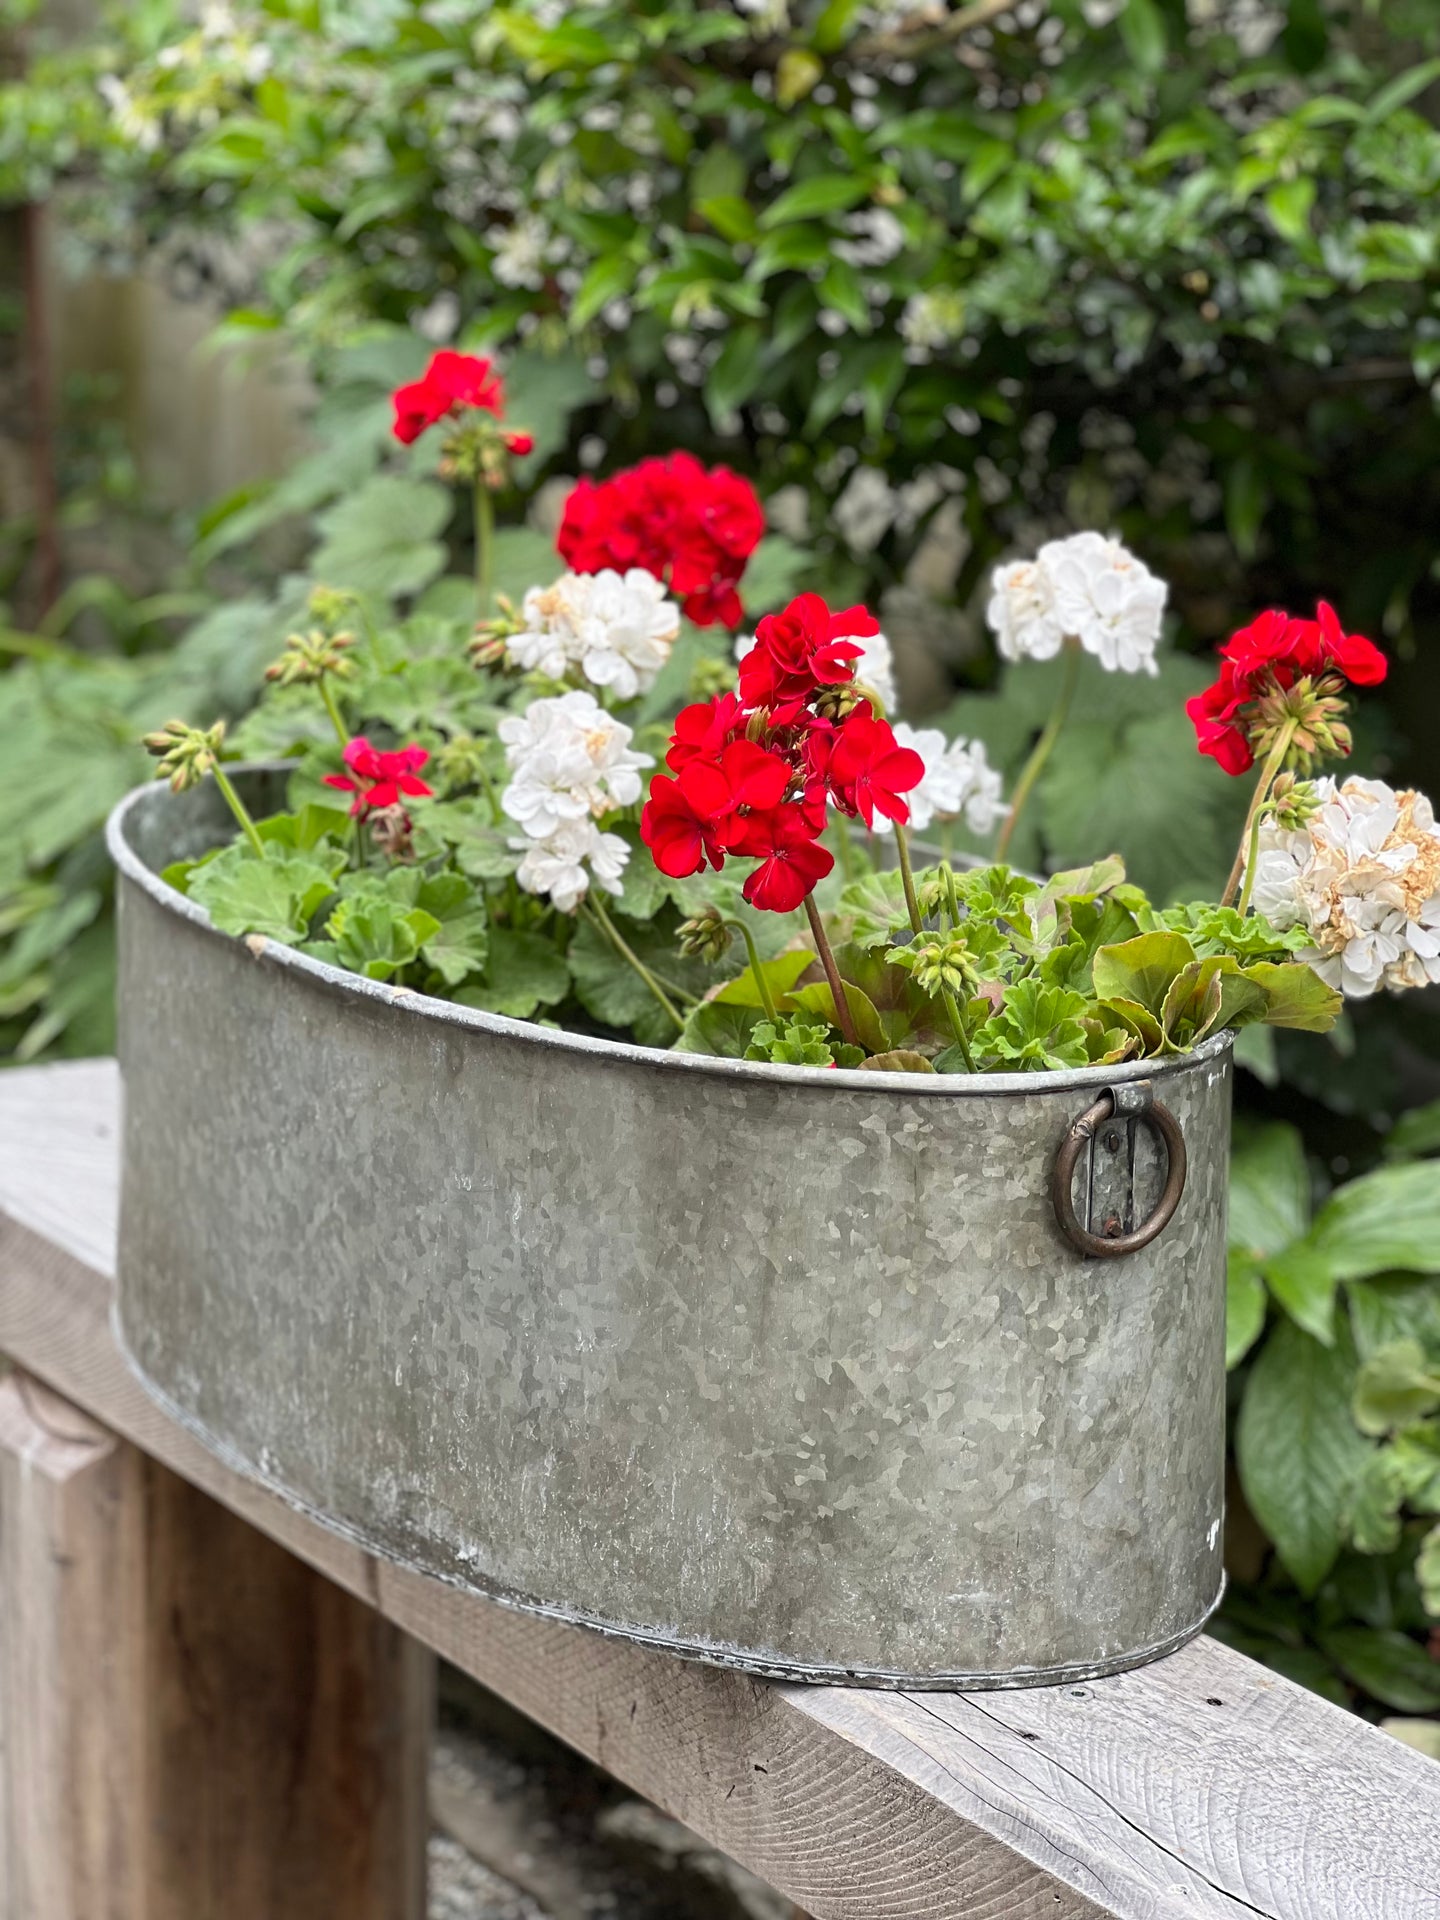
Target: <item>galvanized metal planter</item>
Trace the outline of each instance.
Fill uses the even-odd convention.
[[[216,843],[228,824],[208,786],[180,798],[155,785],[123,802],[109,828],[121,880],[121,1050],[126,1102],[118,1323],[148,1390],[229,1461],[380,1554],[509,1603],[712,1661],[790,1678],[911,1687],[1022,1685],[1112,1671],[1164,1652],[1198,1631],[1219,1598],[1224,1435],[1224,1254],[1231,1069],[1225,1036],[1176,1062],[975,1080],[791,1069],[679,1056],[540,1029],[372,984],[267,942],[229,939],[155,876],[167,862]],[[1143,1227],[1176,1164],[1143,1110],[1151,1096],[1170,1113],[1189,1168],[1170,1223],[1134,1252],[1092,1258]],[[247,775],[256,805],[279,803],[273,775]]]

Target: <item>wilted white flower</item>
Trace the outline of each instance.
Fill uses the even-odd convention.
[[[507,640],[507,654],[514,665],[562,681],[573,668],[595,685],[608,688],[621,700],[649,690],[667,659],[679,631],[679,610],[666,596],[664,585],[642,568],[621,573],[608,569],[592,575],[565,574],[549,588],[531,588],[523,602],[524,629]]]
[[[986,618],[996,637],[1001,656],[1010,661],[1051,658],[1059,652],[1064,636],[1055,608],[1053,587],[1047,572],[1035,561],[1016,561],[999,566],[994,572]]]
[[[924,779],[906,795],[913,829],[923,832],[934,820],[964,818],[966,824],[976,835],[990,832],[1004,812],[1001,773],[989,766],[984,743],[958,738],[947,743],[940,729],[916,729],[901,721],[893,729],[897,743],[918,753],[926,765]]]
[[[525,853],[515,877],[520,887],[529,893],[549,896],[554,906],[564,913],[574,912],[588,892],[591,878],[613,895],[619,895],[623,887],[623,872],[630,855],[629,845],[618,835],[601,831],[589,817],[563,821],[544,839],[512,839],[510,846]]]
[[[1381,986],[1396,991],[1440,981],[1440,836],[1429,799],[1414,790],[1395,791],[1384,782],[1353,776],[1339,786],[1329,777],[1314,782],[1319,807],[1302,829],[1283,829],[1267,818],[1260,828],[1252,902],[1280,931],[1303,925],[1314,945],[1300,953],[1328,983],[1350,997],[1368,997]]]
[[[1154,657],[1169,589],[1118,541],[1093,532],[1084,532],[1042,546],[1036,562],[1050,582],[1056,618],[1065,634],[1072,635],[1110,671],[1159,673]]]
[[[629,805],[640,797],[640,771],[654,764],[651,756],[630,749],[631,730],[601,708],[589,692],[578,690],[559,697],[534,701],[523,714],[510,716],[499,724],[498,735],[505,746],[512,779],[500,798],[503,809],[534,840],[550,839],[564,823],[602,815],[617,806]]]

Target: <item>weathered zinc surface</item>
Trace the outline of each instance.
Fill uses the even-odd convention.
[[[120,1261],[120,1332],[147,1384],[227,1458],[378,1551],[478,1591],[710,1659],[798,1677],[926,1686],[1018,1684],[1119,1667],[1189,1636],[1219,1598],[1223,1456],[1225,1183],[1230,1097],[1227,1044],[1146,1071],[1185,1131],[1190,1176],[1176,1217],[1152,1245],[1123,1259],[1083,1260],[1058,1233],[1047,1183],[1066,1126],[1128,1068],[974,1082],[717,1063],[556,1034],[356,980],[278,946],[224,938],[152,874],[220,830],[207,789],[178,799],[155,787],[125,804],[111,830],[122,872],[121,1041],[126,1107]],[[1165,1166],[1140,1129],[1134,1217],[1158,1196]]]

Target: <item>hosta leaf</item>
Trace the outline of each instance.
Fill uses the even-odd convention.
[[[1354,1428],[1350,1408],[1356,1373],[1354,1353],[1345,1334],[1330,1348],[1287,1321],[1279,1321],[1268,1338],[1249,1375],[1236,1432],[1236,1456],[1243,1489],[1251,1509],[1304,1593],[1313,1593],[1333,1565],[1343,1538],[1343,1517],[1351,1485],[1367,1461],[1372,1446]]]
[[[1322,1646],[1355,1683],[1386,1704],[1408,1714],[1440,1711],[1440,1665],[1418,1641],[1398,1630],[1357,1626],[1334,1627],[1320,1635]]]
[[[1353,1399],[1355,1423],[1365,1432],[1377,1436],[1417,1421],[1440,1407],[1440,1366],[1431,1363],[1419,1342],[1409,1338],[1382,1346],[1360,1368]]]
[[[1227,1273],[1226,1326],[1226,1368],[1233,1368],[1250,1349],[1263,1329],[1266,1309],[1266,1293],[1264,1283],[1254,1264],[1245,1255],[1232,1252],[1229,1257]]]
[[[1230,1247],[1259,1256],[1278,1252],[1306,1232],[1310,1216],[1311,1182],[1300,1131],[1281,1122],[1238,1129],[1230,1166],[1229,1237]]]
[[[1357,1279],[1392,1269],[1408,1269],[1421,1273],[1440,1273],[1440,1162],[1422,1161],[1383,1168],[1344,1184],[1326,1201],[1297,1251],[1317,1262],[1334,1281]]]

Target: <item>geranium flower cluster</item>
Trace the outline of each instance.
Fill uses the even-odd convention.
[[[902,825],[910,816],[905,796],[925,778],[925,764],[916,752],[898,743],[893,731],[854,687],[862,640],[879,631],[873,618],[860,606],[833,613],[820,596],[806,593],[759,623],[755,647],[741,660],[739,692],[687,707],[678,716],[665,762],[672,772],[654,776],[641,822],[641,835],[661,871],[675,878],[723,865],[729,855],[757,861],[742,889],[748,902],[767,911],[789,912],[802,904],[835,862],[819,841],[830,806],[873,827],[877,814]]]
[[[1281,815],[1267,819],[1260,828],[1252,898],[1254,906],[1278,930],[1303,925],[1314,945],[1297,955],[1348,997],[1367,997],[1381,987],[1398,990],[1440,982],[1440,835],[1429,799],[1413,790],[1395,791],[1384,782],[1351,776],[1339,786],[1329,777],[1314,782],[1307,818],[1298,826]]]
[[[898,703],[898,692],[895,678],[893,650],[887,636],[878,629],[872,634],[855,636],[859,651],[854,663],[854,679],[869,694],[873,694],[885,716],[894,711]],[[735,658],[738,664],[758,645],[755,636],[739,636],[735,644]]]
[[[567,500],[556,543],[567,565],[581,574],[642,569],[669,585],[688,619],[699,625],[738,625],[744,614],[737,589],[749,557],[765,532],[764,512],[751,483],[723,466],[708,470],[689,454],[678,452],[664,458],[649,459],[600,483],[582,478]]]
[[[392,397],[394,411],[393,434],[403,444],[410,445],[428,429],[450,416],[458,420],[470,412],[488,413],[501,422],[504,414],[503,382],[488,359],[446,349],[435,353],[421,378],[396,389]],[[523,432],[501,430],[499,438],[508,452],[519,457],[533,451],[533,437]]]
[[[1234,776],[1248,772],[1258,755],[1268,753],[1284,728],[1289,729],[1295,763],[1307,766],[1320,757],[1349,755],[1350,735],[1340,718],[1345,710],[1342,696],[1347,683],[1366,686],[1384,681],[1387,659],[1368,638],[1347,634],[1333,608],[1321,601],[1314,620],[1298,619],[1279,609],[1269,609],[1220,648],[1221,675],[1214,685],[1187,701],[1186,709],[1196,729],[1198,747]]]
[[[572,913],[586,896],[592,878],[613,895],[620,894],[630,847],[623,838],[598,826],[601,817],[640,799],[642,771],[654,764],[652,757],[631,749],[632,730],[605,711],[588,691],[576,690],[557,697],[534,700],[523,713],[507,717],[498,728],[512,779],[501,794],[501,807],[523,833],[509,844],[524,855],[516,877],[520,887],[533,894],[548,895],[558,910]]]
[[[1054,658],[1069,637],[1110,671],[1158,673],[1155,655],[1169,588],[1118,541],[1089,530],[1042,546],[1033,561],[1015,561],[996,569],[986,615],[1002,657],[1011,661]]]
[[[680,613],[657,576],[636,566],[622,574],[608,568],[590,575],[568,572],[548,587],[532,587],[525,595],[522,608],[523,627],[505,640],[508,663],[525,671],[536,671],[557,682],[580,676],[624,701],[648,691],[667,660],[679,632]]]

